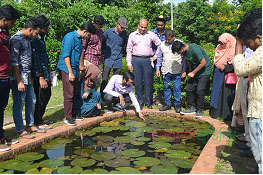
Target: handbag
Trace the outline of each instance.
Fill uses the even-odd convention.
[[[227,73],[225,76],[225,84],[236,84],[237,82],[237,75],[236,77],[235,73]]]

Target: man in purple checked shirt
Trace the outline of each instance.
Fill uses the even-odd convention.
[[[147,30],[148,24],[147,19],[141,19],[138,25],[138,29],[130,34],[129,37],[126,49],[127,55],[126,57],[127,61],[128,68],[131,72],[133,70],[135,77],[134,84],[135,82],[135,92],[139,103],[142,110],[144,104],[142,92],[142,84],[144,79],[145,102],[146,106],[150,109],[152,108],[151,104],[152,100],[153,77],[153,61],[157,58],[161,44],[161,40],[152,32]],[[157,47],[155,56],[152,47],[153,42]]]

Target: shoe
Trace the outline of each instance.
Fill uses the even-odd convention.
[[[10,147],[5,144],[0,144],[0,151],[5,151],[10,150]]]
[[[195,114],[196,112],[194,111],[196,111],[194,107],[190,106],[192,107],[190,107],[185,110],[180,112],[182,114]]]
[[[176,113],[180,113],[181,111],[181,105],[177,105],[179,106],[175,106],[175,109]]]
[[[64,122],[69,125],[71,126],[75,126],[76,124],[76,122],[72,119],[74,118],[69,118],[71,119],[65,119]]]
[[[196,114],[196,118],[200,118],[204,115],[203,114],[201,110],[197,110]]]
[[[84,119],[84,118],[78,115],[74,118],[73,119],[73,120],[78,121],[83,121]]]
[[[44,125],[40,125],[39,124],[38,129],[42,130],[46,130],[53,129],[53,127],[46,124],[42,124]]]
[[[236,138],[241,142],[247,142],[244,134],[239,134],[241,135],[236,135]]]
[[[143,105],[140,105],[140,110],[144,109],[143,108]]]
[[[147,105],[148,110],[149,109],[152,109],[152,105]]]
[[[243,152],[241,152],[242,155],[250,158],[253,158],[253,154],[251,150],[246,150]]]
[[[244,150],[248,150],[252,148],[250,147],[249,146],[245,144],[246,145],[241,144],[237,144],[236,147],[239,149]]]
[[[121,112],[125,112],[126,110],[122,108],[120,108],[116,106],[113,106],[115,107],[111,107],[114,109]]]
[[[112,114],[113,112],[113,111],[108,109],[106,113],[108,114]]]
[[[0,144],[5,144],[10,145],[15,144],[19,142],[18,139],[13,139],[6,137],[4,137],[0,142]]]
[[[171,110],[171,106],[165,105],[158,110],[161,111]]]

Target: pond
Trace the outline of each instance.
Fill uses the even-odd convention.
[[[208,123],[202,123],[170,117],[156,117],[150,116],[144,123],[137,117],[130,117],[118,118],[111,121],[106,121],[101,123],[97,126],[83,130],[79,130],[72,136],[65,138],[55,138],[50,142],[43,145],[32,152],[17,155],[14,159],[5,161],[0,163],[0,172],[6,174],[10,173],[21,174],[79,174],[140,174],[144,173],[165,174],[176,174],[189,173],[191,169],[201,152],[206,143],[214,131]]]

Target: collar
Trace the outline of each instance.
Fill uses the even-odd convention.
[[[139,33],[138,28],[135,32],[136,35],[143,35]],[[147,33],[142,34],[144,35],[149,33],[148,29],[146,32]]]
[[[162,34],[159,34],[156,27],[155,29],[154,29],[152,29],[152,33],[153,31],[154,33],[162,36],[163,34],[164,36],[166,32],[166,28]]]
[[[73,31],[73,32],[75,36],[79,39],[81,39],[80,35],[78,34],[76,30]]]

